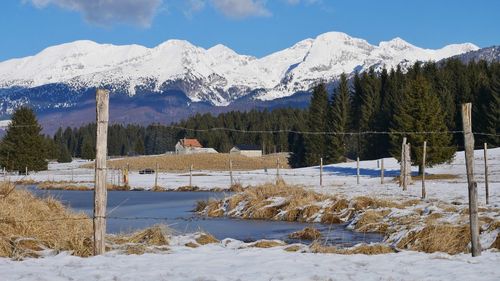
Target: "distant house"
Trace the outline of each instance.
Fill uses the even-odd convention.
[[[255,145],[236,145],[230,150],[230,154],[241,155],[243,155],[249,157],[261,157],[262,155],[262,149],[259,147]]]
[[[175,150],[176,154],[190,154],[209,153],[218,153],[215,149],[211,148],[203,148],[203,147],[197,139],[191,139],[183,138],[185,139],[180,139],[175,146]]]

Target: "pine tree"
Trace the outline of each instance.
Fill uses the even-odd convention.
[[[326,132],[326,122],[328,107],[328,95],[324,84],[320,84],[314,88],[308,113],[307,126],[311,132]],[[322,134],[309,134],[304,137],[305,145],[305,164],[310,166],[319,164],[321,158],[325,156],[325,152],[326,144],[325,145],[326,137]]]
[[[327,119],[328,131],[336,134],[329,135],[327,139],[326,158],[329,163],[335,163],[344,161],[347,151],[347,138],[344,133],[348,132],[350,127],[350,109],[351,105],[350,96],[351,96],[346,74],[342,74],[340,78],[338,87],[336,89],[329,106],[329,115]]]
[[[32,171],[47,170],[48,164],[45,158],[45,153],[40,153],[45,151],[43,134],[41,136],[42,127],[40,126],[32,109],[25,107],[20,107],[12,114],[12,120],[7,129],[6,134],[0,145],[0,161],[1,165],[10,171],[24,171],[26,167]]]
[[[418,74],[415,79],[411,80],[408,84],[405,91],[406,95],[401,99],[397,106],[393,125],[390,131],[397,132],[409,132],[405,134],[411,146],[411,153],[412,165],[419,165],[419,172],[422,172],[422,150],[423,142],[427,140],[428,146],[426,160],[426,164],[430,166],[450,161],[453,157],[456,149],[451,144],[452,136],[447,133],[447,129],[438,98],[431,90],[430,84],[422,75]],[[400,159],[400,149],[403,136],[401,133],[391,134],[391,139],[393,148],[391,152],[396,159]],[[425,132],[435,132],[433,133],[423,133]]]
[[[95,159],[95,145],[92,141],[91,137],[89,135],[85,135],[83,138],[81,148],[81,158],[84,159],[91,160]]]
[[[60,144],[59,149],[59,154],[57,158],[57,162],[62,163],[70,163],[72,160],[71,154],[66,146],[62,144]]]

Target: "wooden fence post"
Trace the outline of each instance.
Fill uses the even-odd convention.
[[[380,163],[381,165],[381,184],[384,184],[384,159],[382,158]]]
[[[422,164],[422,195],[421,193],[422,199],[425,199],[426,197],[425,177],[426,156],[426,149],[427,143],[428,142],[424,141],[423,146]]]
[[[400,180],[399,184],[401,188],[402,186],[404,191],[405,189],[405,177],[406,171],[405,173],[406,165],[406,159],[405,161],[406,154],[405,152],[406,148],[406,144],[407,138],[405,137],[403,137],[401,153],[400,162]]]
[[[464,137],[465,155],[468,185],[469,205],[470,226],[471,236],[471,243],[472,247],[471,252],[473,257],[481,255],[481,247],[479,237],[479,230],[478,209],[477,205],[478,201],[477,183],[474,178],[474,137],[472,133],[472,106],[471,102],[466,104],[462,104],[462,117]]]
[[[234,184],[233,177],[233,166],[232,159],[230,159],[229,162],[229,166],[230,182],[230,186],[231,188]]]
[[[360,160],[358,156],[357,158],[357,162],[356,160],[357,164],[357,183],[359,186],[360,182],[360,167],[359,162]]]
[[[485,180],[485,188],[486,204],[489,204],[489,191],[488,172],[488,164],[487,159],[488,161],[487,152],[487,143],[484,143],[484,168],[485,176],[484,174]]]
[[[191,189],[192,185],[192,178],[193,164],[190,165],[189,174],[189,186]]]
[[[323,187],[323,158],[320,158],[320,187]]]
[[[106,179],[107,165],[106,161],[107,155],[107,136],[109,116],[109,91],[97,89],[96,94],[96,119],[97,123],[96,140],[95,176],[94,201],[94,214],[93,218],[94,240],[94,255],[99,255],[105,253],[106,215],[107,196]]]
[[[159,167],[158,163],[156,163],[155,168],[155,179],[154,188],[157,188],[158,186],[158,171]]]
[[[276,163],[277,163],[276,177],[276,181],[279,181],[280,179],[280,160],[278,156]]]

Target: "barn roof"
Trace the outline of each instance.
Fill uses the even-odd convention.
[[[240,150],[251,151],[259,151],[262,149],[258,146],[256,145],[252,145],[240,144],[242,145],[237,145],[234,147]]]
[[[202,148],[203,147],[197,139],[187,139],[185,138],[180,140],[180,144],[184,147]]]

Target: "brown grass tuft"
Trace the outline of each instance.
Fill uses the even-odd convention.
[[[450,225],[428,225],[418,231],[410,231],[397,245],[398,248],[427,252],[427,253],[440,252],[444,252],[450,254],[455,254],[469,251],[468,250],[468,246],[470,239],[470,233],[468,227],[465,225],[460,226]]]
[[[270,248],[282,246],[286,245],[284,242],[275,240],[260,240],[250,245],[250,247],[261,248]]]
[[[349,248],[340,248],[333,246],[326,246],[316,242],[315,242],[309,247],[313,253],[330,253],[348,255],[356,254],[373,255],[392,253],[396,252],[391,248],[384,244],[362,244]]]
[[[141,244],[147,246],[164,246],[168,245],[168,235],[170,231],[166,226],[160,225],[156,225],[149,228],[133,233],[129,235],[122,235],[111,237],[110,239],[113,243],[120,244]]]
[[[92,222],[84,213],[76,213],[69,211],[58,201],[52,198],[47,198],[41,199],[36,197],[29,192],[24,190],[14,189],[13,185],[9,183],[0,183],[0,194],[8,196],[0,196],[0,241],[0,256],[21,259],[27,256],[37,256],[40,249],[51,249],[57,251],[71,251],[74,255],[83,256],[90,256],[92,253]]]
[[[388,229],[389,225],[383,222],[384,217],[390,213],[390,210],[384,210],[378,211],[372,210],[368,210],[363,213],[359,219],[356,224],[356,230],[360,232],[373,232],[386,233]]]
[[[196,236],[195,241],[200,245],[204,245],[208,244],[217,243],[220,241],[215,238],[215,237],[209,234],[203,233],[201,233],[197,238]]]
[[[293,239],[308,240],[316,240],[320,238],[321,236],[321,232],[315,228],[311,227],[307,227],[302,230],[295,232],[294,232],[289,235],[289,238]]]

